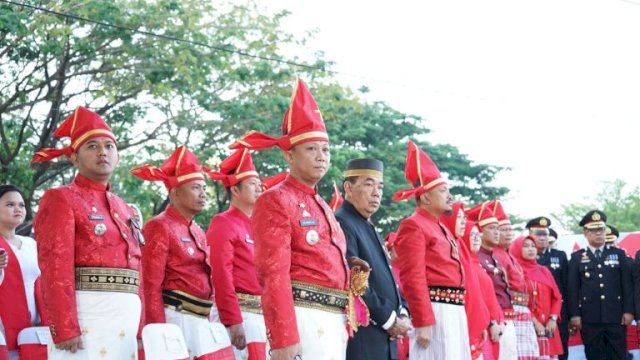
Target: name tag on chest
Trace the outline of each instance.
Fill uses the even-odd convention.
[[[308,218],[310,219],[303,219],[299,220],[300,226],[302,227],[317,226],[318,224],[318,220],[313,218]]]
[[[96,214],[90,214],[92,215],[88,215],[89,220],[104,220],[105,218],[105,216],[104,215]]]
[[[182,242],[191,242],[191,238],[187,237],[181,237],[180,240]]]

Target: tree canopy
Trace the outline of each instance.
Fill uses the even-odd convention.
[[[310,34],[296,36],[283,29],[282,22],[289,12],[269,13],[253,2],[218,4],[193,0],[146,0],[101,2],[71,0],[67,1],[23,1],[28,5],[43,7],[68,16],[7,4],[0,4],[0,183],[14,183],[25,190],[28,206],[27,231],[41,195],[47,188],[71,181],[75,171],[67,159],[33,165],[29,163],[34,151],[42,147],[58,147],[62,145],[52,134],[64,118],[79,104],[97,112],[110,124],[118,138],[121,160],[112,180],[113,190],[129,201],[139,205],[146,219],[160,211],[166,203],[166,193],[158,183],[144,183],[127,173],[132,167],[145,163],[160,164],[179,144],[184,144],[198,156],[203,164],[213,167],[231,152],[226,148],[235,138],[252,129],[279,136],[282,117],[288,105],[295,76],[299,75],[307,82],[322,111],[332,143],[332,167],[320,186],[320,192],[328,200],[332,191],[332,180],[341,183],[341,173],[347,160],[356,157],[375,157],[385,162],[385,192],[381,210],[375,217],[384,232],[396,228],[398,220],[410,214],[413,203],[391,203],[391,194],[408,185],[404,179],[404,162],[407,140],[412,139],[425,149],[452,183],[452,192],[470,203],[499,197],[507,192],[507,188],[491,186],[492,181],[501,168],[485,164],[475,164],[452,144],[432,144],[428,142],[428,120],[393,109],[383,101],[364,101],[362,94],[337,83],[322,53],[285,57],[294,48],[301,48]],[[254,162],[263,177],[285,170],[285,163],[277,150],[254,152]],[[219,183],[210,187],[211,205],[196,219],[205,228],[212,215],[226,208],[226,198]]]
[[[580,220],[588,211],[596,209],[604,211],[607,216],[607,223],[612,225],[622,232],[640,230],[640,187],[635,187],[630,189],[624,181],[618,179],[611,182],[604,182],[602,188],[593,198],[587,199],[581,203],[575,203],[562,206],[562,211],[558,214],[553,214],[561,223],[564,228],[569,229],[580,234],[583,230],[579,225]]]

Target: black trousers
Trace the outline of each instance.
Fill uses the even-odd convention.
[[[560,336],[562,344],[563,350],[563,355],[559,355],[559,360],[567,360],[568,358],[568,348],[569,330],[567,321],[563,321],[558,324]]]
[[[583,323],[581,332],[582,338],[585,348],[585,353],[587,360],[627,360],[626,340],[627,327],[619,324],[601,324]]]

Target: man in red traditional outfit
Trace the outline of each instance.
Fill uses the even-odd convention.
[[[461,260],[460,250],[454,237],[450,232],[439,220],[440,215],[451,211],[452,198],[446,182],[441,176],[436,164],[414,142],[409,142],[405,172],[405,178],[415,187],[408,190],[401,190],[392,197],[396,201],[416,197],[417,205],[415,212],[400,223],[395,246],[400,267],[400,276],[405,296],[412,314],[412,321],[415,328],[415,334],[411,335],[410,359],[471,359],[470,347],[464,306],[465,289],[465,276]]]
[[[212,312],[212,321],[219,321],[227,327],[237,359],[261,360],[266,358],[266,331],[262,314],[261,301],[262,288],[258,282],[254,262],[254,252],[255,242],[250,222],[250,218],[256,201],[262,190],[260,179],[252,161],[249,150],[245,148],[237,150],[220,164],[219,171],[207,171],[212,180],[221,181],[228,195],[230,203],[229,209],[213,217],[206,234],[211,250],[212,280],[215,290],[215,306]]]
[[[42,271],[42,283],[44,302],[44,316],[50,320],[50,330],[56,347],[49,352],[49,359],[70,358],[97,358],[128,359],[135,358],[138,350],[136,338],[141,320],[143,302],[139,281],[141,255],[139,226],[132,210],[120,197],[111,192],[109,181],[119,160],[115,135],[99,115],[79,106],[54,133],[55,137],[71,137],[71,145],[61,149],[40,149],[31,162],[44,162],[66,154],[79,171],[73,183],[46,191],[40,202],[34,225],[37,241],[39,265]]]
[[[208,318],[211,310],[213,293],[211,282],[211,268],[209,264],[209,249],[204,232],[192,219],[202,211],[206,203],[204,174],[196,156],[183,146],[179,146],[160,168],[153,165],[143,165],[130,171],[134,176],[150,181],[162,181],[168,190],[170,202],[164,211],[147,222],[142,229],[147,244],[143,247],[143,284],[146,302],[146,323],[174,323],[182,329],[191,359],[213,359],[219,342],[209,328]],[[232,351],[229,346],[226,351],[231,355]],[[224,329],[221,333],[226,336]]]
[[[348,336],[345,327],[345,309],[348,302],[348,295],[350,272],[346,259],[346,243],[344,235],[330,208],[317,191],[317,184],[327,172],[330,164],[330,151],[329,140],[321,114],[315,100],[299,78],[290,105],[283,119],[282,136],[278,139],[256,132],[250,132],[233,144],[232,148],[244,147],[262,149],[277,146],[281,148],[285,159],[289,165],[290,173],[284,181],[263,193],[257,200],[252,216],[252,227],[256,245],[255,262],[258,278],[263,287],[262,304],[272,360],[290,360],[299,355],[306,360],[344,359]]]

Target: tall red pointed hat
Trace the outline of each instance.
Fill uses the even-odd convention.
[[[159,168],[154,165],[146,164],[135,168],[130,171],[133,175],[141,179],[149,181],[162,181],[168,189],[174,188],[183,184],[198,180],[204,180],[203,170],[197,158],[192,152],[182,145],[177,148],[173,153]]]
[[[244,135],[230,146],[231,150],[243,147],[253,149],[265,149],[277,146],[284,150],[288,150],[297,145],[303,143],[315,141],[329,141],[328,135],[325,126],[321,113],[312,95],[299,77],[297,80],[291,100],[290,105],[284,116],[282,126],[282,137],[278,138],[274,138],[268,135],[255,131],[251,131]]]
[[[493,213],[496,218],[497,218],[499,226],[504,225],[511,225],[511,222],[509,217],[506,213],[503,206],[501,201],[497,200],[493,202]]]
[[[252,160],[249,149],[244,148],[237,150],[219,164],[219,171],[213,171],[206,168],[206,171],[210,178],[215,181],[221,181],[224,187],[228,188],[235,185],[244,180],[251,178],[259,178],[258,174]]]
[[[112,130],[98,114],[79,105],[72,114],[66,118],[54,133],[53,136],[60,138],[70,137],[71,141],[70,145],[60,149],[46,148],[40,149],[36,151],[31,162],[45,162],[56,158],[63,155],[69,156],[88,140],[99,137],[107,137],[118,143]]]
[[[393,199],[395,201],[408,199],[412,196],[419,196],[423,193],[447,182],[441,176],[439,169],[427,154],[414,143],[409,140],[405,169],[405,179],[415,187],[411,189],[400,190],[394,194]]]
[[[493,203],[488,200],[469,209],[465,212],[469,220],[477,222],[479,227],[484,227],[488,225],[493,223],[498,224],[498,220],[494,214],[493,209]]]

